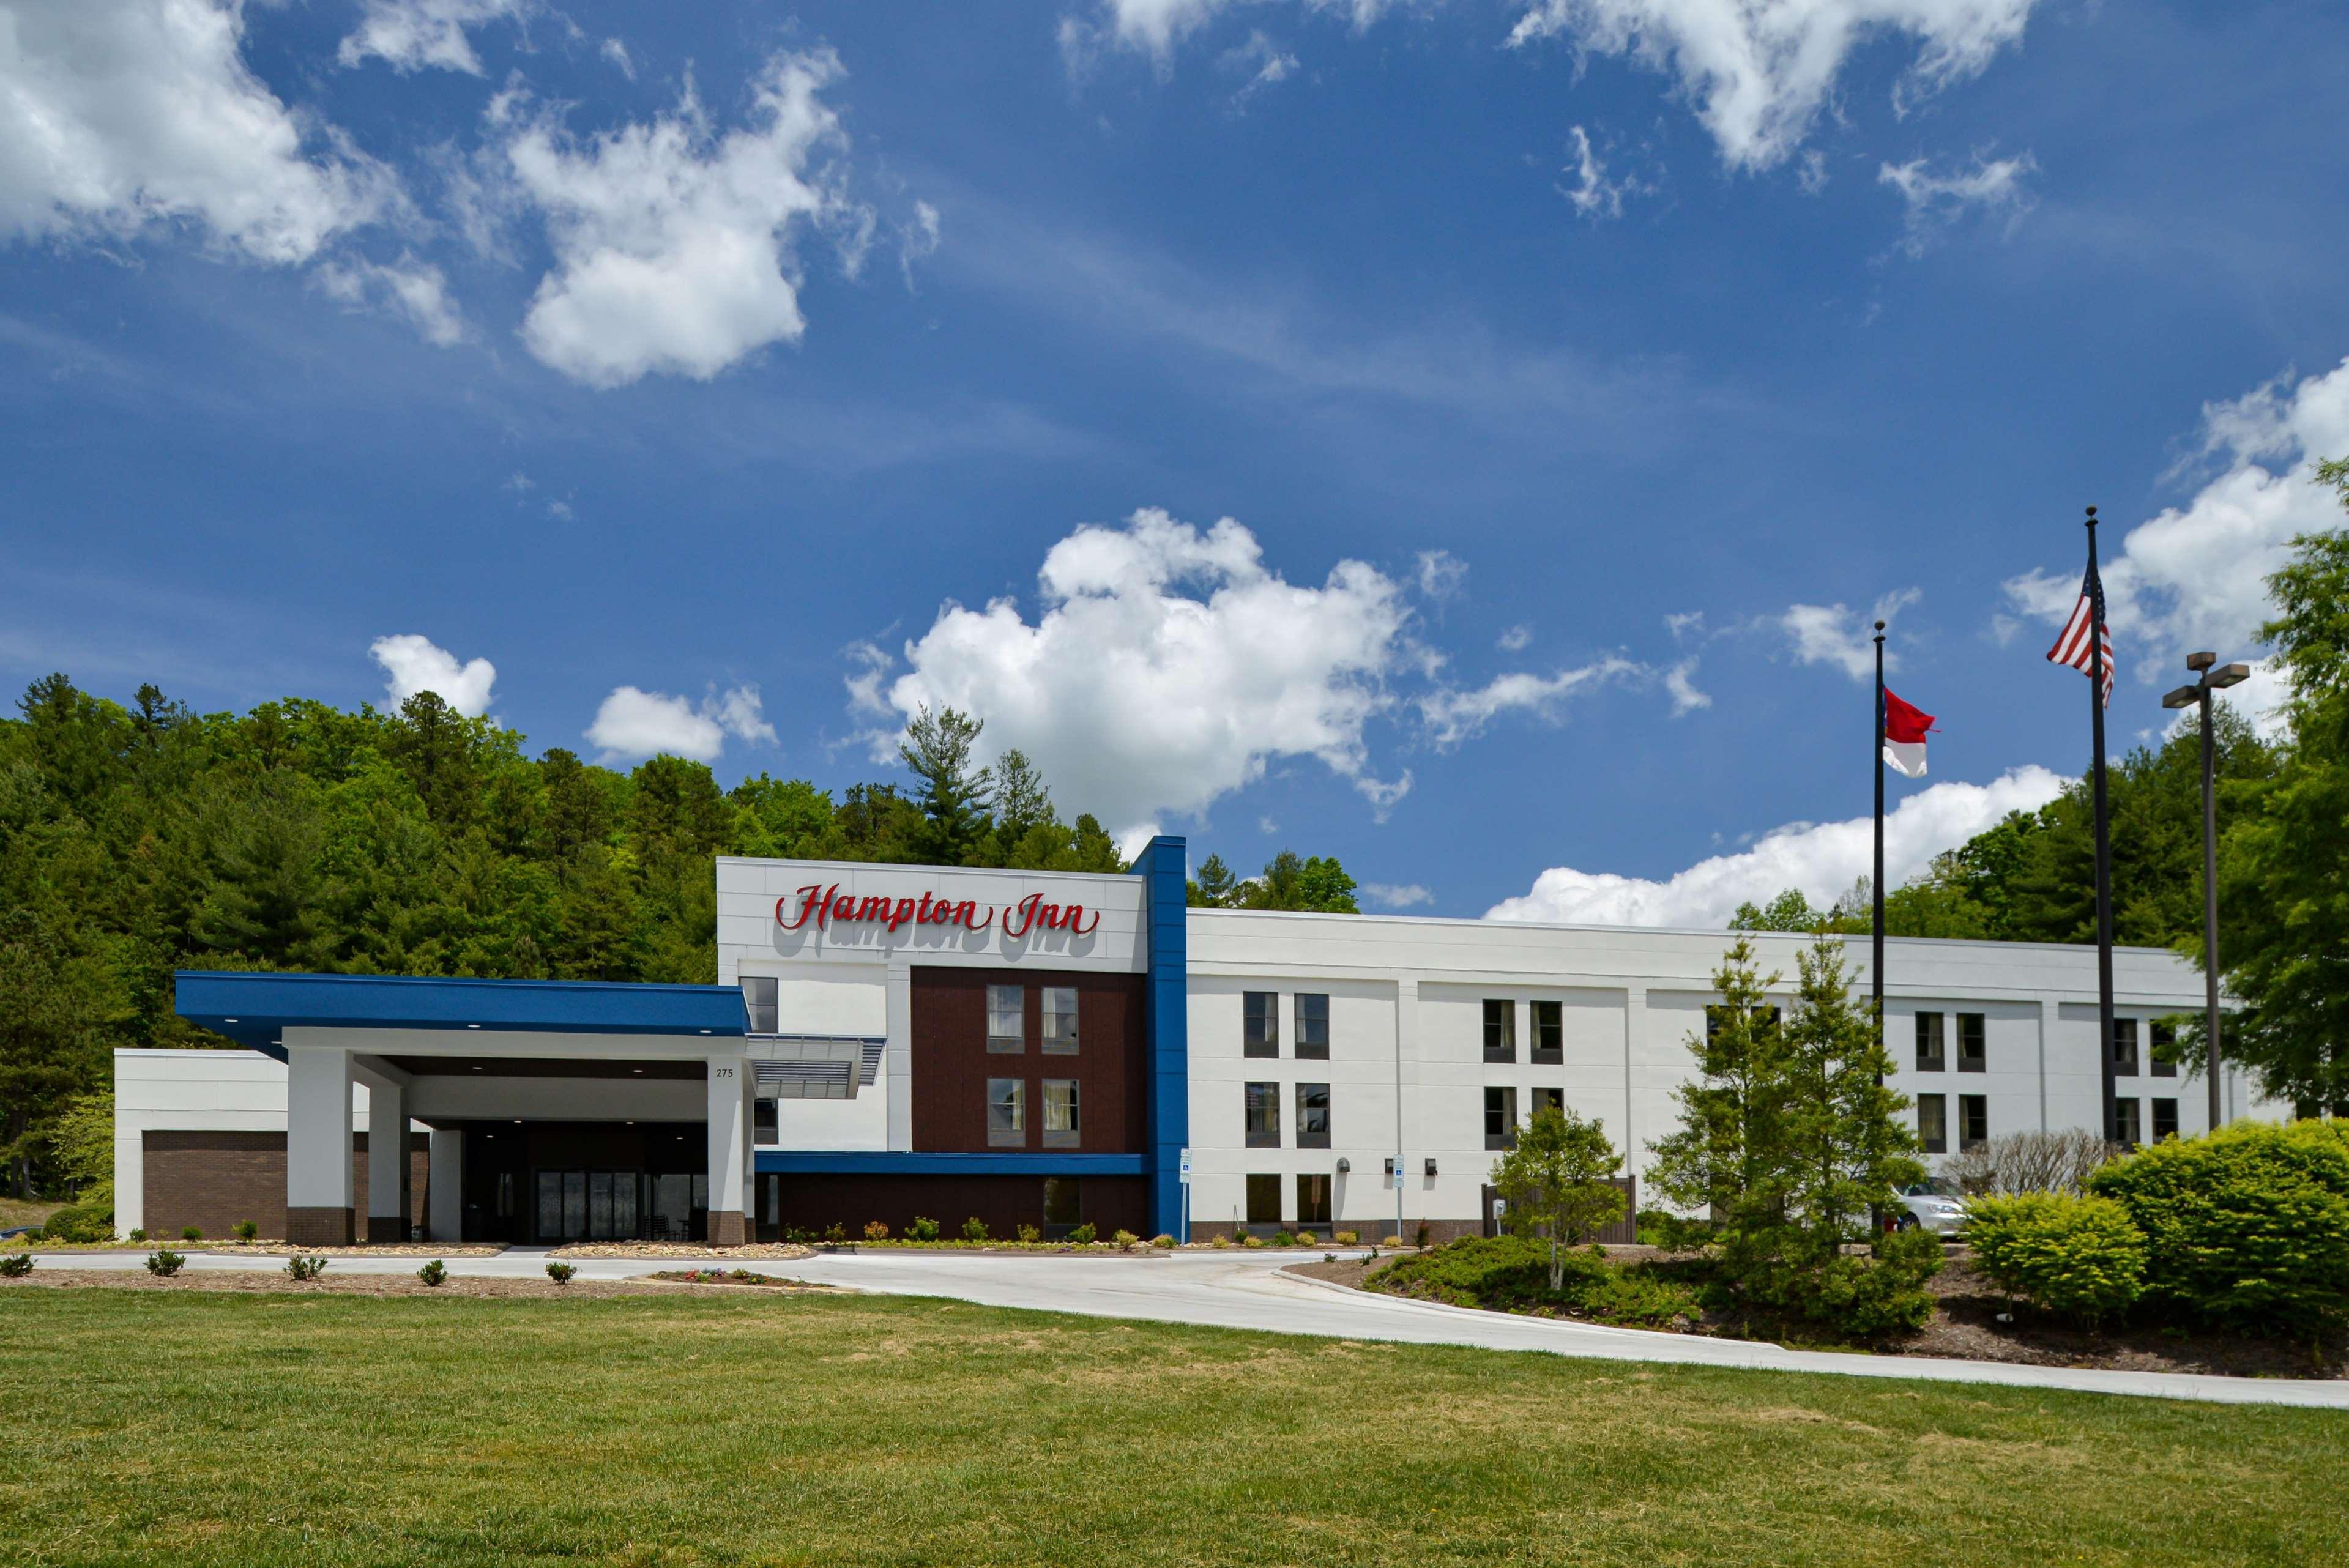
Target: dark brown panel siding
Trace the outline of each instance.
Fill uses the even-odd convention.
[[[1042,1079],[1071,1077],[1079,1081],[1080,1149],[1050,1152],[1143,1152],[1145,1148],[1146,1087],[1143,976],[1138,975],[916,966],[911,970],[912,1137],[916,1151],[987,1152],[986,1080],[991,1077],[1019,1077],[1027,1080],[1027,1150],[1042,1152]],[[991,1055],[986,1049],[986,987],[990,984],[1019,984],[1025,995],[1026,1047],[1020,1056]],[[1078,992],[1080,1051],[1074,1056],[1043,1056],[1041,1049],[1041,987],[1071,985]]]
[[[252,1219],[264,1240],[286,1237],[286,1140],[284,1132],[148,1130],[142,1139],[145,1229],[151,1238],[175,1239],[188,1224],[198,1226],[208,1239],[229,1239],[235,1222]],[[423,1225],[428,1206],[429,1142],[425,1134],[411,1133],[409,1199],[411,1224]],[[354,1133],[354,1212],[363,1224],[367,1206],[367,1134]]]
[[[1042,1225],[1043,1177],[1038,1176],[788,1175],[781,1176],[778,1221],[761,1232],[793,1227],[820,1233],[834,1222],[842,1225],[851,1239],[861,1238],[864,1223],[876,1219],[888,1225],[893,1235],[901,1235],[916,1214],[939,1221],[947,1236],[957,1235],[966,1218],[979,1217],[994,1237],[1014,1237],[1019,1224]],[[1104,1240],[1120,1228],[1148,1236],[1148,1182],[1133,1177],[1085,1177],[1079,1180],[1079,1220],[1094,1224]]]

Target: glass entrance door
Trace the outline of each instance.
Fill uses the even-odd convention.
[[[627,1171],[540,1170],[536,1173],[536,1231],[539,1243],[638,1239],[640,1171]]]

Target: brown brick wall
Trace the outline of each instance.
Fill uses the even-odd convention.
[[[149,1130],[143,1137],[144,1227],[151,1238],[177,1238],[185,1226],[197,1225],[208,1239],[228,1239],[238,1221],[254,1220],[264,1239],[287,1239],[285,1134],[281,1132],[184,1131]],[[410,1223],[421,1225],[428,1209],[429,1143],[425,1134],[410,1133],[409,1183]],[[364,1223],[367,1184],[367,1134],[354,1133],[354,1209]]]
[[[1144,1152],[1146,1082],[1143,975],[1077,971],[1001,970],[916,965],[911,972],[910,1040],[914,1071],[913,1149],[923,1151],[999,1152],[988,1138],[986,1084],[988,1078],[1021,1078],[1026,1081],[1026,1150],[1044,1152],[1042,1083],[1046,1078],[1077,1079],[1081,1143],[1073,1152]],[[1018,1055],[993,1055],[987,1051],[986,990],[989,984],[1016,984],[1023,988],[1025,1049]],[[1070,1056],[1043,1055],[1041,987],[1072,986],[1078,994],[1080,1050]]]

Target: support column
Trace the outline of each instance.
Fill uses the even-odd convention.
[[[411,1209],[411,1182],[406,1095],[403,1086],[380,1079],[368,1081],[368,1161],[367,1241],[377,1245],[407,1242]]]
[[[348,1245],[354,1238],[353,1155],[350,1052],[339,1047],[288,1046],[286,1159],[287,1198],[285,1239],[296,1245]]]
[[[752,1162],[751,1069],[747,1057],[713,1055],[708,1058],[708,1241],[714,1246],[737,1246],[748,1243]]]
[[[427,1234],[432,1242],[452,1243],[462,1241],[462,1182],[463,1133],[460,1128],[432,1128],[429,1131]]]

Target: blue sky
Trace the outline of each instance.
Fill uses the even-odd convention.
[[[352,705],[424,683],[549,745],[628,763],[654,745],[836,787],[875,773],[909,707],[951,700],[1044,761],[1064,810],[1183,831],[1245,870],[1293,845],[1432,912],[1704,923],[1791,882],[1828,895],[1866,862],[1868,618],[1886,606],[1900,693],[1942,717],[1924,785],[1895,780],[1897,872],[2085,765],[2085,682],[2041,659],[2079,574],[2083,503],[2102,508],[2122,670],[2114,735],[2153,733],[2189,646],[2246,655],[2284,539],[2333,516],[2306,469],[2349,449],[2349,306],[2341,296],[2349,17],[2336,5],[2087,5],[2054,0],[1467,0],[1420,5],[1065,0],[1060,6],[604,6],[493,0],[0,4],[0,677],[57,670],[119,697],[146,679],[207,710],[295,693]]]

